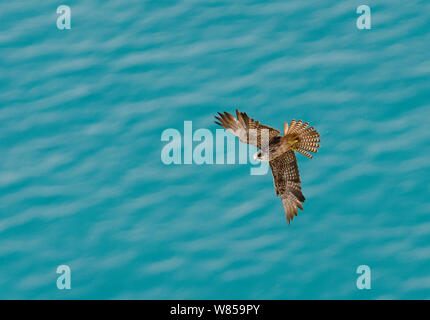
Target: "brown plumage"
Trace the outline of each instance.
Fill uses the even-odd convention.
[[[237,120],[231,113],[224,112],[223,114],[218,112],[218,116],[214,117],[219,121],[215,121],[215,123],[223,127],[233,134],[237,136],[241,142],[254,145],[261,149],[261,135],[263,130],[267,130],[269,136],[269,140],[279,135],[281,132],[277,130],[268,126],[263,125],[253,119],[248,117],[246,113],[241,113],[236,109]]]
[[[292,120],[290,124],[284,123],[284,136],[278,136],[281,132],[273,128],[261,124],[253,119],[248,117],[246,113],[240,112],[236,109],[236,118],[231,114],[226,112],[218,114],[216,123],[238,137],[241,142],[251,144],[256,146],[260,149],[254,156],[256,160],[263,161],[269,161],[273,176],[276,194],[281,197],[282,202],[288,223],[298,214],[298,208],[303,209],[302,202],[306,201],[301,190],[301,182],[296,157],[294,151],[299,152],[309,158],[313,158],[310,152],[314,153],[318,152],[319,133],[312,127],[308,127],[309,123],[301,121]]]

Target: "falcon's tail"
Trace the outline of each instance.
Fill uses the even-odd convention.
[[[320,134],[312,127],[308,127],[309,123],[305,123],[301,120],[297,121],[296,120],[292,120],[289,126],[285,122],[284,129],[284,135],[289,135],[294,139],[293,150],[294,150],[310,158],[314,158],[309,152],[315,153],[319,151],[318,150],[320,139],[319,140]]]

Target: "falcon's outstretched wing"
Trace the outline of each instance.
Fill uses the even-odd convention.
[[[215,117],[218,121],[215,121],[215,123],[223,127],[228,131],[238,137],[241,142],[254,145],[261,149],[261,136],[262,130],[268,130],[269,140],[281,133],[277,130],[268,126],[263,125],[251,118],[249,118],[247,114],[243,112],[239,112],[236,108],[237,119],[231,114],[227,112],[221,113],[217,113],[220,115]]]
[[[306,201],[302,193],[300,183],[301,183],[299,173],[297,162],[294,151],[290,150],[280,156],[269,162],[274,179],[275,190],[277,195],[280,195],[288,223],[299,213],[297,207],[303,210],[302,202]]]

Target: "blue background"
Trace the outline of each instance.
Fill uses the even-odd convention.
[[[429,1],[268,1],[140,1],[1,1],[0,7],[0,298],[51,299],[207,299],[355,299],[430,298],[430,203],[429,199],[430,41]],[[207,128],[215,133],[214,114],[218,111],[232,111],[236,107],[264,123],[281,129],[284,121],[301,118],[315,126],[323,136],[320,151],[312,161],[298,154],[303,191],[307,199],[304,209],[288,228],[280,199],[276,198],[271,174],[256,176],[249,175],[250,165],[165,165],[160,161],[162,131],[171,127],[183,132],[183,121],[192,120],[194,129]],[[372,9],[372,30],[356,29],[356,7],[367,3]],[[356,268],[364,263],[372,269],[372,290],[356,289]],[[57,7],[63,4],[72,7],[72,29],[60,31],[56,28]],[[56,268],[63,263],[72,268],[72,290],[58,290]]]

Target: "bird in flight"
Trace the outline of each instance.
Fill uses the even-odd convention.
[[[254,159],[260,161],[268,161],[272,171],[276,194],[281,197],[288,224],[298,213],[298,208],[303,209],[302,202],[305,202],[305,198],[301,191],[299,171],[295,154],[295,150],[309,158],[313,158],[310,152],[317,153],[320,141],[318,132],[312,127],[308,127],[309,123],[307,122],[292,120],[289,126],[285,121],[283,136],[280,136],[280,131],[268,126],[262,124],[249,117],[245,112],[239,112],[236,108],[236,118],[228,112],[218,113],[215,123],[221,126],[239,138],[241,142],[254,145],[259,149],[254,156]]]

